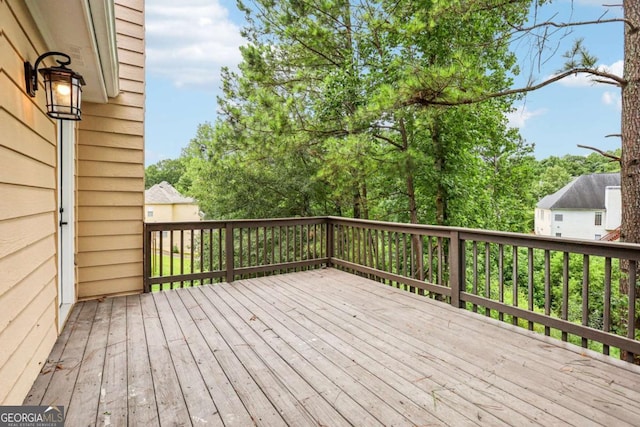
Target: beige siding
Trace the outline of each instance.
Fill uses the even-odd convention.
[[[78,298],[83,299],[106,295],[122,294],[142,291],[142,236],[144,176],[144,30],[143,1],[139,0],[116,1],[116,22],[121,94],[106,104],[83,104],[83,119],[79,127],[77,185],[77,232]]]
[[[56,125],[44,112],[45,99],[43,91],[38,91],[35,99],[25,95],[23,63],[26,59],[33,62],[46,48],[23,1],[0,0],[0,149],[0,308],[0,405],[21,404],[52,347],[57,335],[56,308],[57,281],[56,276]]]

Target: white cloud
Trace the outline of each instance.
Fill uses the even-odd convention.
[[[534,110],[529,110],[526,105],[521,105],[516,107],[514,111],[506,114],[508,121],[507,126],[513,128],[525,128],[526,122],[534,117],[544,115],[547,110],[543,108]]]
[[[565,78],[559,81],[559,83],[565,86],[572,87],[583,87],[592,86],[596,84],[593,79],[598,77],[584,73],[573,75]],[[616,75],[621,77],[623,73],[623,60],[619,60],[610,65],[599,65],[597,70],[604,72]]]
[[[240,34],[240,28],[230,20],[228,10],[217,0],[183,0],[179,2],[172,0],[147,0],[145,7],[146,23],[146,64],[149,72],[169,79],[177,86],[195,86],[213,89],[218,85],[220,68],[224,66],[234,67],[240,62],[241,56],[239,50],[244,41]]]
[[[614,107],[619,111],[621,111],[622,107],[621,97],[620,93],[618,93],[610,91],[605,91],[602,95],[602,101],[605,105],[609,105]]]

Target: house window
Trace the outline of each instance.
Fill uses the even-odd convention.
[[[602,236],[600,235],[602,234],[595,234],[595,240],[600,240]]]
[[[602,212],[595,212],[595,225],[597,226],[601,226],[602,224]]]
[[[561,237],[563,235],[560,233],[555,233],[556,238],[557,237]]]
[[[147,207],[147,216],[148,218],[153,217],[154,211],[153,207],[149,207],[148,209]]]
[[[554,219],[557,222],[562,222],[563,220],[563,214],[555,214]]]
[[[164,230],[166,231],[162,231],[162,234],[163,238],[168,238],[169,236],[168,231]]]

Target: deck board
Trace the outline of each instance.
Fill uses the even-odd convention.
[[[503,356],[506,345],[510,356],[502,362],[501,373],[506,373],[510,369],[514,379],[522,380],[520,361],[530,364],[526,369],[530,374],[530,379],[542,387],[546,385],[548,389],[542,388],[544,396],[554,396],[560,400],[563,389],[569,389],[577,402],[569,402],[566,407],[593,420],[606,423],[617,418],[631,424],[636,424],[640,418],[640,406],[632,402],[638,402],[640,384],[631,384],[625,376],[619,380],[627,382],[629,388],[616,390],[606,385],[595,385],[591,383],[591,375],[580,377],[574,375],[574,371],[592,365],[603,366],[599,362],[576,352],[575,357],[563,363],[557,363],[547,350],[555,348],[556,341],[551,341],[552,346],[541,352],[542,346],[531,346],[531,341],[523,340],[514,345],[513,328],[505,328],[502,332],[480,333],[475,336],[482,336],[485,345],[470,346],[466,354],[473,353],[482,356],[487,353],[487,347],[494,349],[497,357]],[[468,312],[437,304],[431,310],[430,317],[435,310],[441,310],[440,317],[449,319],[448,325],[451,330],[449,334],[443,334],[442,330],[432,331],[440,334],[442,340],[447,340],[458,347],[469,346],[469,336],[465,336],[465,332],[469,327],[480,326],[475,322],[467,322],[475,317]],[[393,292],[393,298],[400,298],[403,304],[411,303],[417,309],[424,305],[424,300],[410,294]],[[425,335],[427,331],[424,327],[410,325],[397,318],[396,324],[402,329],[419,337]],[[380,297],[367,302],[366,310],[374,317],[379,311],[371,310],[372,306],[382,307]],[[621,413],[618,410],[620,403],[629,405],[630,411]],[[342,287],[341,292],[345,293],[354,292],[352,287],[346,288]],[[359,281],[362,290],[367,290],[365,282]],[[586,403],[590,406],[585,413],[582,403]],[[334,290],[338,292],[338,287],[333,283]],[[482,352],[474,351],[481,348]]]
[[[296,425],[492,425],[637,425],[640,418],[640,368],[543,336],[332,268],[232,282],[210,286],[78,303],[25,403],[32,404],[64,404],[67,408],[67,425]]]

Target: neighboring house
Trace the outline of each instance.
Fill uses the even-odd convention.
[[[194,198],[182,196],[172,185],[165,181],[153,186],[145,191],[145,222],[170,222],[199,221],[203,218],[198,205]],[[184,231],[183,241],[184,247],[181,247],[180,231],[175,231],[172,239],[168,231],[163,231],[162,249],[165,253],[174,252],[190,253],[191,247],[191,232],[187,230],[188,231]],[[152,241],[152,247],[157,249],[160,241]]]
[[[539,235],[598,240],[620,226],[621,213],[620,178],[619,173],[609,173],[605,174],[593,174],[580,176],[555,193],[544,197],[538,204],[535,211],[535,234]]]
[[[142,292],[143,273],[144,135],[144,0],[67,0],[63,2],[34,0],[0,0],[0,214],[0,405],[20,405],[46,360],[76,300]],[[45,93],[40,75],[38,89],[32,98],[26,91],[24,61],[34,64],[40,55],[52,51],[63,52],[71,57],[70,68],[83,76],[86,83],[82,95],[82,121],[53,120],[47,115]],[[39,68],[56,66],[56,57],[46,57]]]

